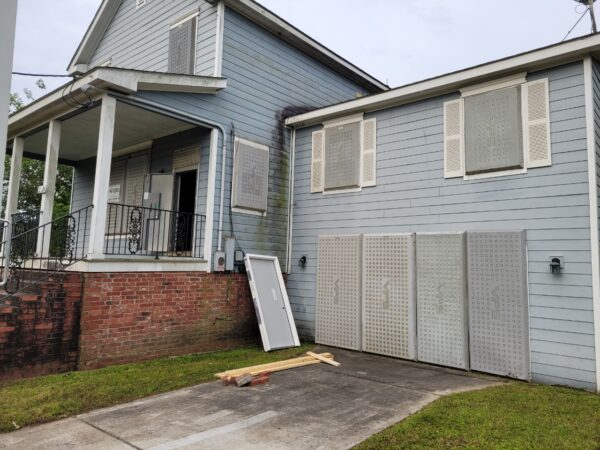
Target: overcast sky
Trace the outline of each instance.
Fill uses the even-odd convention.
[[[561,41],[586,8],[571,0],[327,0],[261,0],[262,4],[353,63],[393,87],[485,62]],[[62,74],[81,39],[101,0],[19,0],[19,6],[15,48],[14,71]],[[13,76],[13,91],[33,86],[36,79]],[[586,15],[569,37],[576,37],[590,32],[590,20]],[[66,79],[46,79],[48,90],[64,83]]]

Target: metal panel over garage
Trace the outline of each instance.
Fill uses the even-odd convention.
[[[530,366],[529,355],[526,241],[525,232],[471,232],[467,233],[470,342],[471,369],[523,379],[530,379]]]
[[[453,233],[431,234],[417,234],[417,247],[416,257],[417,273],[417,316],[418,360],[446,366],[468,369],[468,321],[466,271],[466,240],[465,233]]]
[[[364,235],[363,243],[363,351],[410,359],[414,359],[416,343],[415,334],[414,234],[398,234],[396,235]]]
[[[315,339],[317,343],[357,350],[361,348],[361,235],[352,236],[320,236],[318,246],[317,292],[316,301],[316,328]]]

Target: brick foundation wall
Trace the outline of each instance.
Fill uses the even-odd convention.
[[[77,366],[77,360],[81,306],[82,277],[77,273],[69,273],[59,277],[55,277],[42,283],[33,290],[4,298],[0,304],[0,381],[75,370]],[[6,296],[5,291],[1,296]]]
[[[93,273],[84,274],[83,306],[81,320],[79,369],[88,369],[161,357],[233,348],[239,346],[260,343],[258,327],[246,274],[210,274],[199,272]]]

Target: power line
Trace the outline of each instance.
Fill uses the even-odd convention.
[[[38,77],[72,77],[72,75],[51,74],[38,74],[34,73],[16,72],[12,72],[13,75],[25,76]]]
[[[561,42],[567,39],[567,38],[576,27],[583,18],[589,11],[589,9],[586,9],[584,13],[583,13],[573,26],[562,39]]]

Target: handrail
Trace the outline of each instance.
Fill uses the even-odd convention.
[[[108,202],[107,221],[105,232],[104,254],[108,255],[136,257],[140,256],[162,257],[176,257],[203,258],[203,233],[206,216],[194,213],[132,205]]]
[[[88,221],[91,217],[89,213],[93,206],[89,205],[34,228],[24,231],[13,236],[11,226],[4,245],[4,279],[0,287],[5,287],[6,292],[11,295],[21,290],[34,286],[55,274],[66,270],[66,268],[87,257],[86,244],[89,237],[89,228]]]
[[[12,239],[12,225],[10,221],[0,218],[0,222],[5,225],[6,234],[5,238],[5,242],[3,246],[3,255],[5,262],[5,267],[3,272],[2,279],[0,282],[0,287],[3,287],[7,285],[9,277],[9,270]]]

